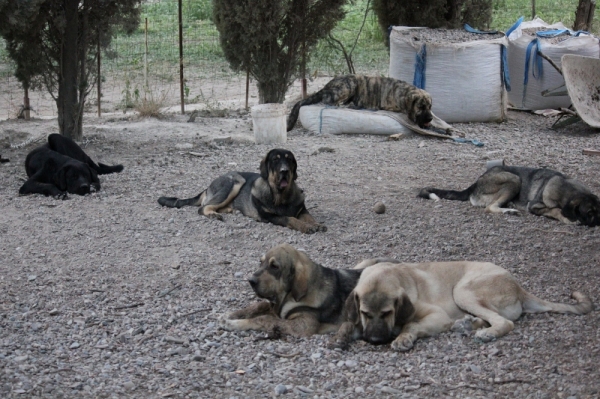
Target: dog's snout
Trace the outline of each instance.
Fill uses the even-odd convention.
[[[282,165],[280,169],[280,173],[287,173],[289,171],[289,167],[286,165]]]
[[[249,284],[253,287],[255,287],[258,283],[258,279],[254,276],[252,276],[252,277],[248,279]]]

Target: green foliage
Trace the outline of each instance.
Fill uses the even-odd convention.
[[[492,0],[373,0],[373,8],[378,18],[382,31],[386,32],[390,25],[415,26],[420,26],[434,28],[449,28],[454,29],[461,28],[465,22],[476,28],[487,28],[491,20]]]
[[[258,83],[260,102],[282,102],[284,95],[296,74],[304,54],[308,57],[312,49],[320,39],[326,36],[344,16],[343,6],[347,0],[213,0],[213,19],[220,36],[220,41],[225,57],[234,71],[249,71]]]

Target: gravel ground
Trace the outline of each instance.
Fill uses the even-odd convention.
[[[199,118],[188,124],[184,116],[170,116],[161,120],[120,117],[86,118],[84,148],[95,160],[126,165],[122,174],[101,176],[102,192],[61,201],[36,195],[20,197],[25,155],[42,141],[0,150],[12,162],[0,165],[0,251],[0,396],[61,398],[260,397],[346,397],[599,398],[600,312],[582,316],[550,314],[526,315],[517,321],[513,332],[495,342],[481,345],[468,336],[450,332],[418,341],[414,349],[403,354],[357,341],[346,353],[325,348],[328,336],[266,340],[261,332],[229,333],[216,328],[219,316],[256,300],[245,279],[259,266],[259,257],[273,245],[286,242],[305,250],[313,260],[333,268],[351,267],[365,257],[390,256],[407,261],[478,260],[495,262],[515,274],[525,288],[545,299],[566,302],[574,289],[583,291],[595,302],[600,302],[599,229],[568,225],[536,216],[489,215],[467,203],[417,199],[418,188],[429,185],[466,189],[485,169],[486,160],[504,158],[508,164],[551,167],[582,180],[595,192],[600,194],[599,157],[581,155],[582,148],[600,148],[600,134],[580,123],[559,131],[549,129],[554,119],[510,111],[508,120],[500,124],[460,124],[458,128],[486,144],[482,148],[414,135],[393,143],[380,136],[317,136],[299,127],[290,133],[285,147],[295,152],[299,165],[299,185],[304,188],[311,213],[330,230],[309,236],[282,227],[259,223],[238,214],[225,216],[224,223],[198,216],[195,208],[163,209],[155,201],[161,195],[194,196],[219,174],[231,170],[255,171],[269,146],[252,144],[251,121],[247,115],[237,113],[223,118]],[[18,143],[56,131],[56,121],[1,121],[0,143]],[[386,204],[386,213],[377,215],[372,209],[378,200]],[[318,151],[327,146],[335,152]]]
[[[432,29],[425,28],[421,29],[396,30],[402,36],[406,36],[407,41],[408,40],[424,41],[426,43],[462,43],[474,41],[499,39],[504,36],[504,33],[496,33],[480,34],[467,32],[463,29]]]

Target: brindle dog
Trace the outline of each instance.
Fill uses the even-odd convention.
[[[434,116],[431,111],[432,103],[431,96],[425,91],[403,81],[387,77],[373,77],[358,75],[348,75],[335,78],[326,84],[324,88],[294,105],[288,119],[287,130],[290,131],[294,126],[298,118],[300,107],[318,103],[335,106],[353,104],[353,108],[361,108],[405,113],[414,122],[421,128],[428,128]]]
[[[527,211],[535,215],[553,218],[568,224],[577,223],[592,227],[600,225],[600,199],[595,195],[581,182],[550,169],[542,169],[516,166],[496,166],[485,172],[474,184],[462,191],[448,190],[428,187],[421,190],[418,197],[437,200],[441,198],[450,200],[469,201],[475,206],[485,207],[486,212],[495,213],[519,213],[519,209]],[[512,209],[510,205],[514,205],[517,209]]]
[[[327,230],[326,226],[317,223],[307,210],[304,201],[303,191],[296,185],[297,173],[297,162],[292,152],[281,149],[272,149],[260,163],[260,174],[249,172],[230,172],[215,179],[208,188],[193,198],[185,199],[179,199],[175,197],[160,197],[158,201],[160,205],[179,208],[187,205],[200,207],[198,213],[205,216],[223,220],[221,213],[230,213],[236,210],[258,221],[271,223],[283,226],[309,234]]]
[[[342,311],[346,298],[355,286],[362,272],[362,269],[337,270],[324,267],[314,262],[304,253],[287,244],[282,244],[270,249],[261,259],[261,266],[248,281],[258,297],[268,300],[259,302],[225,316],[220,322],[220,328],[231,331],[256,330],[271,332],[275,330],[281,333],[297,336],[309,336],[313,334],[322,334],[336,331],[342,321]],[[376,259],[360,264],[363,268],[376,263]]]

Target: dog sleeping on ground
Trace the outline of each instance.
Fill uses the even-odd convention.
[[[91,189],[100,190],[98,175],[120,172],[124,169],[122,165],[109,166],[101,163],[96,164],[74,141],[59,134],[50,134],[48,138],[48,143],[33,150],[27,155],[25,163],[26,172],[29,179],[23,184],[19,191],[21,195],[37,193],[64,199],[68,193],[82,195],[89,194]]]
[[[349,294],[344,307],[344,316],[346,320],[339,329],[337,334],[330,342],[331,347],[346,348],[353,339],[360,338],[374,344],[384,344],[393,340],[391,348],[403,351],[411,349],[418,338],[428,337],[451,329],[469,331],[485,327],[476,332],[475,338],[487,343],[514,330],[513,322],[523,313],[553,312],[579,314],[585,314],[591,311],[593,306],[589,298],[578,291],[571,294],[578,302],[574,305],[549,302],[538,298],[524,290],[508,271],[491,263],[475,262],[438,262],[413,264],[399,263],[379,263],[364,270],[353,292]]]
[[[428,199],[444,199],[465,201],[469,200],[475,206],[486,207],[486,212],[497,213],[520,213],[517,209],[503,207],[510,203],[518,208],[526,210],[535,215],[550,217],[566,223],[579,223],[591,227],[600,225],[600,199],[579,181],[568,177],[554,170],[512,166],[496,166],[485,172],[473,185],[462,191],[457,191],[432,188],[423,188],[417,196]]]
[[[193,198],[185,199],[180,199],[173,197],[160,197],[158,201],[160,205],[179,208],[186,205],[199,206],[199,214],[223,220],[221,213],[229,213],[237,210],[250,217],[261,222],[267,222],[297,230],[303,233],[313,233],[327,230],[326,226],[317,223],[305,207],[303,191],[296,185],[297,173],[297,163],[292,152],[281,149],[270,150],[260,164],[260,174],[248,172],[231,172],[221,176],[212,182],[208,188]]]
[[[335,106],[353,104],[353,108],[360,108],[404,113],[421,128],[428,128],[434,116],[431,111],[432,103],[431,96],[427,92],[401,80],[387,77],[371,77],[359,75],[348,75],[335,78],[326,84],[323,89],[296,103],[292,109],[287,122],[287,130],[290,131],[295,125],[298,118],[300,107],[318,103]]]
[[[271,332],[277,329],[280,333],[298,336],[309,336],[313,334],[323,334],[336,331],[342,321],[342,309],[347,296],[352,291],[358,280],[363,269],[381,260],[377,259],[363,261],[359,269],[337,270],[324,267],[314,262],[304,253],[284,243],[271,249],[261,258],[261,266],[248,281],[258,297],[266,300],[229,314],[220,321],[220,328],[230,331],[257,330]]]

